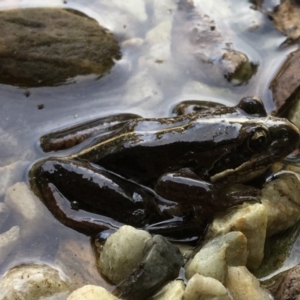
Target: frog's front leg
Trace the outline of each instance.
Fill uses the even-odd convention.
[[[76,145],[81,143],[90,138],[97,137],[97,140],[106,138],[110,135],[114,135],[116,131],[121,129],[128,121],[138,118],[142,118],[138,115],[134,114],[118,114],[99,118],[94,120],[78,124],[74,126],[53,132],[45,135],[40,138],[40,145],[44,152],[57,151],[70,148]]]
[[[181,205],[183,211],[194,209],[197,218],[197,215],[205,217],[208,219],[212,217],[215,213],[220,212],[244,202],[259,202],[258,198],[260,191],[254,187],[241,184],[224,185],[220,184],[214,185],[203,180],[190,170],[188,169],[183,169],[177,172],[165,174],[158,179],[155,190],[158,194],[166,199],[171,199],[180,205]]]

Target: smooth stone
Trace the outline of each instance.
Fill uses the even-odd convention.
[[[0,230],[2,226],[6,221],[9,215],[11,210],[10,210],[9,206],[4,203],[0,202]]]
[[[231,231],[239,231],[243,233],[247,239],[248,257],[246,266],[250,269],[254,269],[259,267],[264,256],[264,247],[266,235],[267,221],[267,214],[265,206],[259,203],[253,204],[245,203],[232,209],[227,212],[217,215],[208,230],[207,238],[211,239],[216,236],[223,235]]]
[[[20,238],[20,233],[19,235],[20,229],[18,226],[13,226],[12,228],[5,232],[0,234],[0,264],[2,263],[9,254],[15,247],[18,243]]]
[[[24,264],[11,269],[5,274],[0,282],[0,300],[13,300],[17,299],[28,300],[38,300],[55,295],[55,299],[65,299],[69,293],[68,283],[64,280],[62,278],[57,270],[45,264]]]
[[[110,292],[103,288],[98,286],[90,285],[86,285],[72,292],[67,299],[68,300],[117,300],[119,299],[110,293]]]
[[[227,290],[222,283],[215,279],[210,277],[206,277],[199,274],[195,274],[189,281],[187,284],[183,297],[184,300],[229,300],[232,298],[228,294]]]
[[[247,240],[245,236],[240,232],[229,232],[206,243],[194,257],[187,263],[186,267],[186,276],[188,279],[192,278],[195,274],[199,274],[206,277],[210,277],[215,279],[222,283],[225,281],[227,274],[227,265],[244,266],[247,261],[248,252],[247,247]]]
[[[121,227],[118,231],[110,236],[105,243],[105,244],[99,258],[98,263],[102,273],[110,280],[115,284],[119,283],[135,269],[141,261],[143,257],[143,250],[147,241],[151,239],[151,235],[147,232],[142,230],[138,230],[133,227],[125,225]]]
[[[33,193],[24,182],[18,182],[12,186],[7,189],[4,201],[11,209],[12,213],[15,217],[17,223],[20,227],[20,235],[22,239],[28,239],[32,237],[37,234],[41,234],[52,223],[52,219],[49,213],[41,202]]]
[[[79,12],[71,9],[49,8],[32,8],[8,10],[0,12],[0,25],[1,29],[0,44],[2,45],[0,51],[0,62],[1,66],[0,75],[0,82],[5,84],[28,87],[51,86],[64,83],[77,76],[95,74],[98,78],[107,74],[114,64],[114,59],[119,59],[121,56],[118,43],[112,34],[105,28],[99,25],[97,21]]]
[[[179,249],[171,244],[167,239],[159,235],[155,235],[152,239],[148,240],[143,251],[143,258],[139,264],[116,288],[114,294],[125,300],[143,300],[153,295],[163,287],[168,282],[179,276],[179,271],[184,261]]]
[[[258,279],[249,272],[246,267],[242,266],[238,267],[228,267],[228,274],[226,282],[226,286],[229,290],[233,298],[233,299],[244,300],[270,300],[271,298],[270,294],[265,289],[261,288]]]
[[[23,170],[27,167],[29,163],[25,161],[18,161],[11,164],[1,167],[0,168],[0,196],[4,196],[7,189],[9,187],[15,183],[21,180],[23,176]],[[18,145],[13,145],[16,146]]]
[[[300,220],[300,200],[299,195],[300,185],[300,181],[299,177],[293,174],[284,174],[275,177],[275,179],[265,184],[262,190],[261,202],[265,207],[268,221],[267,228],[267,236],[270,236],[285,230],[294,225]]]

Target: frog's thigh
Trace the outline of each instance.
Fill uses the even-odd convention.
[[[102,169],[93,166],[88,163],[73,160],[52,158],[36,163],[33,167],[30,173],[32,187],[53,215],[63,223],[81,232],[88,232],[90,228],[94,233],[98,223],[99,225],[98,231],[116,226],[110,226],[110,222],[123,223],[138,227],[141,227],[148,222],[147,215],[151,209],[155,210],[154,200],[141,190],[138,189],[139,186],[123,178],[114,175]]]

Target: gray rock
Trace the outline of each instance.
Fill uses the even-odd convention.
[[[74,10],[68,10],[56,8],[29,8],[4,11],[0,12],[0,26],[1,30],[0,43],[0,82],[6,84],[29,87],[46,86],[50,86],[63,83],[67,80],[76,76],[81,75],[97,74],[100,77],[106,74],[114,64],[113,59],[120,59],[120,53],[119,45],[111,33],[106,29],[100,26],[96,21],[81,13]]]
[[[119,284],[114,292],[114,294],[123,299],[130,299],[141,300],[151,296],[169,281],[173,280],[178,276],[180,268],[183,263],[183,258],[178,248],[174,246],[163,237],[156,234],[152,239],[147,241],[144,250],[144,256],[138,267],[132,271],[132,272],[124,281]]]

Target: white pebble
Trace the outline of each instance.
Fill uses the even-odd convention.
[[[186,287],[183,298],[185,300],[228,300],[232,299],[228,296],[227,290],[222,283],[215,279],[210,277],[206,277],[199,274],[195,274],[189,281]]]
[[[3,262],[8,255],[14,248],[18,242],[19,240],[19,232],[20,230],[18,226],[14,226],[9,230],[1,234],[0,235],[0,264]]]
[[[113,295],[108,291],[102,287],[90,285],[86,285],[72,292],[70,296],[66,299],[69,300],[117,300],[118,298]]]
[[[68,285],[60,276],[59,272],[55,269],[47,265],[29,264],[14,267],[5,274],[0,282],[0,300],[39,300],[44,299],[47,297],[55,295],[55,297],[50,299],[56,300],[61,299],[61,300],[66,299],[67,295],[69,294]]]
[[[11,208],[12,212],[15,216],[17,223],[21,229],[20,234],[23,239],[27,239],[33,236],[37,233],[39,234],[49,226],[50,218],[48,219],[49,214],[45,207],[37,197],[33,193],[24,182],[19,182],[8,188],[5,197],[5,203]]]
[[[109,278],[114,284],[118,284],[121,281],[138,265],[142,259],[143,255],[142,251],[147,240],[151,238],[151,235],[147,232],[142,230],[138,230],[130,226],[122,226],[118,231],[110,236],[105,243],[99,259],[99,265],[101,270],[103,274]]]

